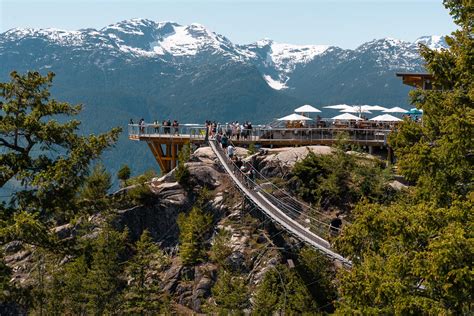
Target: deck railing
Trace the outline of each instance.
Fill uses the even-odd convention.
[[[128,127],[129,136],[133,136],[137,137],[142,136],[152,136],[164,138],[168,137],[172,138],[177,137],[187,137],[199,139],[205,139],[206,133],[207,128],[203,125],[193,124],[183,124],[177,127],[170,126],[166,126],[151,124],[129,124]]]
[[[360,128],[348,127],[344,128],[338,127],[297,128],[286,128],[256,127],[255,128],[242,130],[238,135],[231,136],[232,140],[237,141],[254,142],[265,141],[273,143],[293,141],[297,142],[328,141],[334,141],[344,136],[347,140],[362,143],[369,143],[386,144],[390,129],[370,128]],[[208,133],[204,125],[190,124],[184,124],[177,127],[172,127],[150,124],[129,124],[128,129],[130,138],[149,137],[171,138],[182,137],[188,137],[192,140],[205,140],[206,136],[211,137]],[[231,131],[226,125],[218,125],[217,130],[225,133]]]

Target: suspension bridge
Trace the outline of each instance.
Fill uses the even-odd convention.
[[[166,138],[171,145],[171,158],[175,157],[182,146],[194,138],[194,143],[209,144],[220,163],[235,185],[242,193],[247,198],[267,216],[289,233],[301,241],[321,252],[330,258],[340,262],[346,266],[351,267],[352,263],[334,250],[328,240],[332,229],[330,225],[331,218],[326,214],[317,210],[297,199],[283,189],[277,186],[252,166],[248,166],[253,170],[244,171],[237,167],[233,161],[229,159],[220,145],[213,139],[202,133],[200,128],[192,127],[187,134],[180,134],[179,131],[173,132],[168,132],[164,135],[155,135],[161,139]],[[156,157],[159,154],[163,155],[164,150],[169,151],[169,148],[162,149],[163,144],[156,145],[149,139],[153,137],[153,130],[142,129],[135,133],[129,133],[129,138],[133,140],[145,140]]]

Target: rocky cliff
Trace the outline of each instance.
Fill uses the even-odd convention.
[[[212,261],[191,265],[184,265],[179,255],[179,230],[177,219],[179,214],[188,212],[196,202],[200,193],[204,188],[210,193],[205,207],[213,216],[212,228],[206,240],[209,249],[216,241],[216,236],[221,232],[225,232],[228,237],[226,246],[229,250],[224,259],[226,266],[232,271],[244,275],[249,287],[254,288],[260,283],[265,272],[288,259],[287,250],[302,247],[300,243],[287,236],[262,215],[257,209],[243,199],[221,167],[211,149],[207,147],[196,149],[186,164],[191,176],[185,187],[176,182],[174,170],[160,178],[154,178],[146,185],[151,189],[152,197],[146,204],[115,210],[115,223],[118,229],[128,228],[131,241],[137,241],[144,230],[148,230],[167,256],[168,262],[159,272],[147,276],[159,280],[161,290],[168,294],[177,312],[185,313],[209,311],[216,305],[211,290],[216,281],[220,266]],[[265,174],[272,177],[285,177],[297,160],[305,157],[309,150],[322,154],[331,153],[331,148],[322,146],[316,146],[309,148],[298,148],[270,150],[251,155],[244,149],[238,149],[237,154],[250,161]],[[12,242],[5,247],[5,261],[13,270],[13,282],[27,286],[33,282],[35,247],[30,245],[23,245],[19,242]],[[68,224],[56,228],[55,232],[59,239],[75,238],[77,226]],[[87,221],[98,228],[103,216],[99,213],[89,217]],[[124,194],[130,187],[118,191],[116,195]],[[67,262],[69,257],[65,256],[62,262]]]

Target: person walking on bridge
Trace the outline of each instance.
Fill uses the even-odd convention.
[[[228,138],[227,134],[224,134],[221,139],[221,145],[225,152],[227,152],[227,149],[226,151],[228,144]]]
[[[234,155],[235,149],[233,145],[232,144],[228,144],[230,145],[227,148],[227,154],[230,159],[232,159]]]

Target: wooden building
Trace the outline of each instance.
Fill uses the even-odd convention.
[[[415,87],[420,89],[429,90],[433,89],[432,83],[433,81],[433,77],[431,74],[425,73],[396,73],[396,77],[401,77],[404,84]]]

